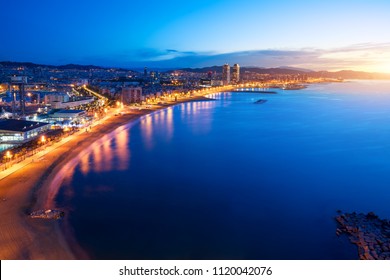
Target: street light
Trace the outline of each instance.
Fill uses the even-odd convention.
[[[46,141],[46,139],[44,135],[42,135],[41,138],[41,142],[43,145]]]
[[[12,155],[10,151],[7,151],[5,157],[6,159],[5,168],[9,168],[7,166],[7,162],[11,162],[10,161],[12,157]]]

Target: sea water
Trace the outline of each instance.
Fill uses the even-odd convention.
[[[74,237],[93,259],[357,259],[357,248],[345,238],[337,237],[335,218],[338,209],[347,212],[374,212],[382,218],[390,218],[390,81],[350,81],[345,83],[314,84],[303,90],[276,90],[276,95],[257,92],[228,92],[211,95],[215,100],[184,103],[143,117],[136,123],[95,148],[89,155],[83,157],[70,178],[64,181],[57,198],[57,206],[67,211],[66,224],[71,227]],[[258,99],[268,100],[264,103],[254,104]]]

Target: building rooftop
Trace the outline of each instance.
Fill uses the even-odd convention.
[[[53,114],[59,114],[57,113],[63,114],[67,114],[65,113],[72,114],[76,114],[86,112],[83,110],[74,110],[68,109],[65,109],[57,111]]]
[[[32,130],[43,126],[48,125],[48,123],[29,121],[12,119],[11,119],[7,119],[3,120],[0,120],[0,130],[6,130],[11,131],[24,132]]]

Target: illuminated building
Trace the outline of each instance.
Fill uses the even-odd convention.
[[[224,84],[226,85],[230,84],[230,68],[229,64],[225,64],[224,66],[223,64],[222,75],[222,79]]]
[[[121,101],[125,104],[137,103],[141,102],[142,98],[142,88],[140,87],[126,87],[122,89],[121,94]]]
[[[205,87],[211,87],[211,79],[201,79],[200,82],[200,86]]]
[[[240,79],[240,68],[239,64],[234,64],[232,71],[232,82],[234,83],[238,83]]]
[[[32,139],[38,137],[42,133],[50,129],[51,125],[47,123],[30,121],[11,119],[4,120],[0,120],[0,143],[13,144],[23,143],[31,140]]]
[[[69,101],[69,97],[67,94],[58,92],[54,92],[54,93],[47,94],[44,96],[44,100],[45,104],[50,105],[51,105],[56,102],[67,102]]]

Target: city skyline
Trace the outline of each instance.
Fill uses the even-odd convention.
[[[20,1],[16,3],[9,1],[4,4],[4,22],[13,23],[4,29],[3,42],[0,46],[0,60],[21,61],[58,65],[71,63],[121,67],[158,67],[162,68],[197,67],[238,63],[242,66],[273,67],[286,66],[316,70],[336,71],[341,69],[374,72],[390,72],[390,37],[384,28],[390,24],[390,20],[386,14],[390,4],[385,1],[330,1],[326,3],[310,3],[306,1],[290,2],[286,1],[264,2],[247,0],[239,3],[232,1],[190,1],[183,5],[178,1],[164,3],[157,1],[149,1],[147,6],[140,2],[132,2],[116,0],[109,3],[92,1],[79,1],[55,2],[43,0],[38,2]]]
[[[113,274],[120,267],[111,261],[129,262],[119,270],[119,276],[172,276],[227,277],[256,275],[265,277],[292,276],[290,266],[284,271],[268,260],[299,261],[316,260],[322,268],[310,267],[313,273],[338,269],[324,269],[321,260],[390,260],[390,188],[389,140],[390,96],[390,35],[385,28],[390,25],[390,2],[381,1],[343,0],[320,3],[312,1],[198,0],[183,1],[73,0],[7,1],[2,6],[4,26],[0,46],[0,260],[109,260],[116,268],[107,267]],[[22,279],[35,274],[48,280],[65,268],[61,261],[59,266],[48,265],[51,275],[42,277],[46,267],[13,278]],[[190,260],[209,260],[206,265],[192,266]],[[309,271],[302,266],[295,269],[298,278]],[[188,268],[182,269],[174,260],[183,260]],[[13,267],[12,275],[27,270]],[[104,276],[109,275],[92,269],[93,274]],[[369,275],[353,269],[356,275]],[[376,264],[371,275],[379,270]]]

